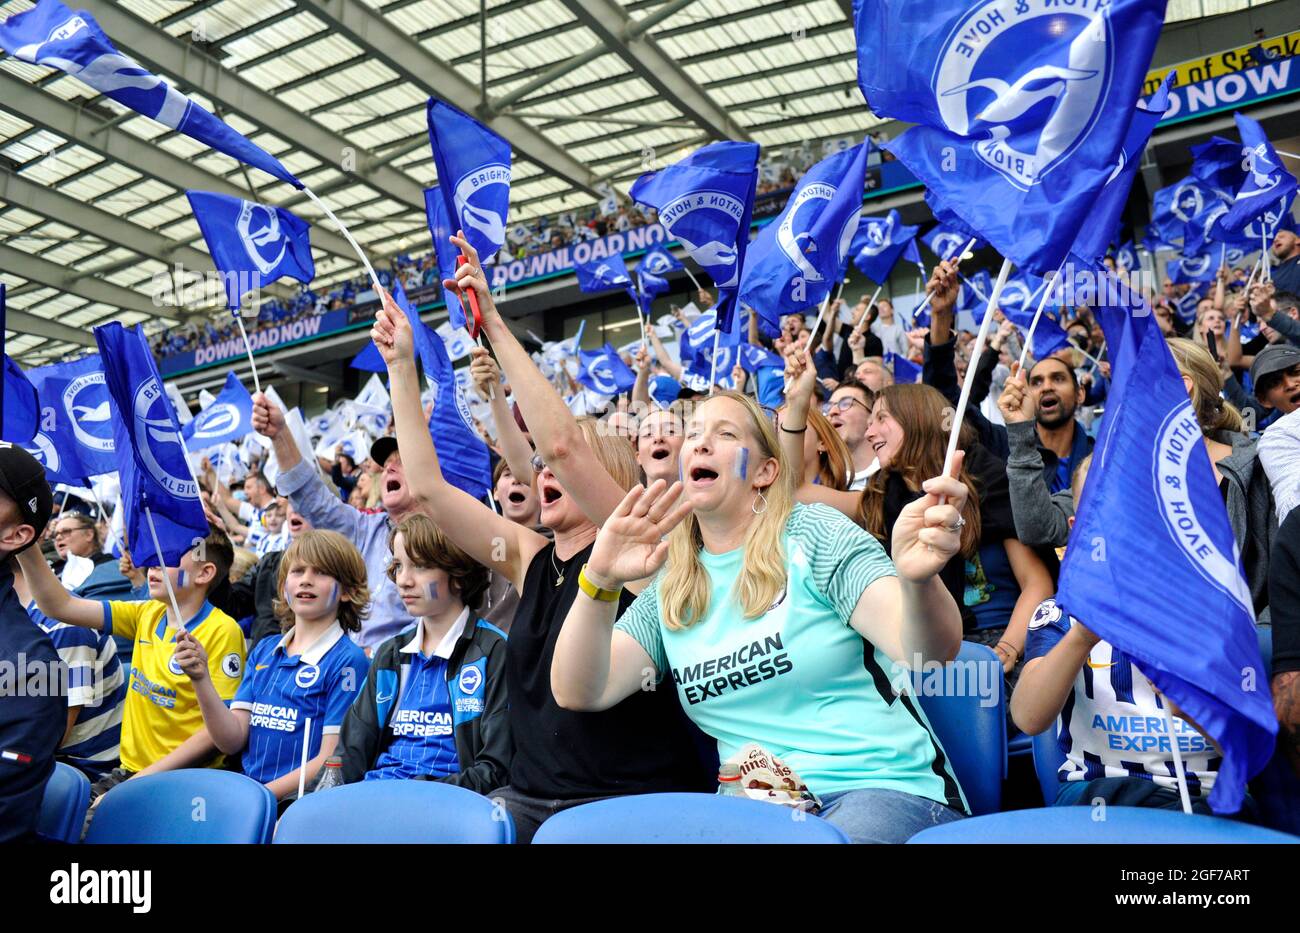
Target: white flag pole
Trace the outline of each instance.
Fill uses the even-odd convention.
[[[298,798],[300,799],[304,796],[305,792],[306,768],[308,760],[312,721],[311,717],[306,717],[304,725],[303,746],[301,756],[301,762],[299,771],[298,790]]]
[[[110,547],[115,546],[117,542],[115,533],[111,523],[98,494],[94,487],[93,483],[88,476],[87,481],[94,498],[101,518],[105,523],[108,529]]]
[[[241,314],[236,309],[235,316],[243,342],[245,346],[251,370],[256,393],[261,393],[260,379],[254,359],[250,341],[247,335]]]
[[[1022,372],[1035,329],[1044,311],[1047,302],[1054,288],[1061,271],[1064,267],[1064,260],[1060,268],[1050,275],[1044,288],[1043,294],[1027,332],[1018,363],[1016,373]]]
[[[376,291],[380,291],[381,286],[373,268],[365,255],[347,228],[334,214],[315,194],[309,187],[304,186],[303,191],[334,224],[347,240],[359,257]]]
[[[958,401],[946,452],[942,475],[946,476],[950,474],[966,409],[972,389],[979,358],[984,348],[992,318],[992,309],[998,301],[1011,270],[1011,263],[1009,259],[1004,259],[986,308],[972,351]]]
[[[716,322],[715,329],[711,365],[710,383],[708,395],[712,395],[715,391],[716,383],[717,357],[718,355],[720,336],[720,331],[716,329]]]
[[[867,306],[862,315],[854,326],[852,333],[854,335],[862,333],[865,328],[865,323],[869,315],[870,309],[875,303],[884,286],[879,284],[867,304]]]
[[[178,630],[183,627],[183,619],[175,592],[165,563],[151,510],[148,505],[143,505],[145,516],[161,571],[163,580],[174,615],[169,621],[169,625]]]
[[[697,292],[703,290],[698,281],[687,265],[683,262],[683,268],[692,282],[697,291]]]
[[[1178,785],[1183,812],[1190,815],[1192,811],[1183,760],[1178,744],[1173,719],[1169,707],[1167,698],[1162,698],[1161,705],[1169,738],[1175,766],[1176,778]]]

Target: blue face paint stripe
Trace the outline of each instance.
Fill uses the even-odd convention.
[[[735,470],[740,479],[746,479],[747,475],[749,458],[749,449],[746,447],[741,447],[735,461]]]
[[[436,600],[440,598],[438,583],[435,581],[427,583],[427,594],[429,599]]]

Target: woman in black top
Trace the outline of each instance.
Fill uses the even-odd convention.
[[[601,713],[578,713],[560,709],[550,691],[551,658],[560,627],[578,590],[578,572],[590,553],[598,528],[591,518],[593,503],[609,501],[602,520],[640,478],[631,449],[624,438],[602,436],[594,419],[583,419],[539,449],[543,462],[538,477],[542,524],[554,531],[554,541],[506,519],[444,480],[422,411],[409,320],[386,294],[371,335],[388,365],[397,436],[412,493],[453,542],[486,566],[507,576],[522,595],[510,633],[506,668],[511,730],[515,743],[510,785],[489,795],[503,800],[514,818],[519,842],[529,841],[541,821],[559,810],[598,798],[625,794],[704,789],[705,775],[673,690],[646,690]],[[550,394],[542,401],[564,405],[529,361],[522,367],[517,356],[527,357],[498,316],[472,247],[456,236],[452,240],[470,259],[460,270],[460,288],[474,288],[484,315],[484,327],[520,400]],[[533,428],[551,415],[533,403],[524,414]],[[525,370],[535,372],[544,392],[528,382]],[[561,485],[558,473],[574,479]]]

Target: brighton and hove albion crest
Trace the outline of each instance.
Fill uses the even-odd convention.
[[[811,283],[825,280],[809,257],[818,247],[811,233],[819,216],[831,203],[837,192],[835,185],[820,182],[804,186],[796,195],[784,213],[777,230],[777,243],[805,281]],[[860,216],[860,208],[849,216],[839,234],[837,262],[842,265],[858,225]]]
[[[1031,3],[1024,0],[986,0],[976,4],[949,34],[934,71],[933,88],[940,117],[949,132],[972,139],[975,155],[1022,190],[1033,186],[1076,149],[1093,128],[1101,112],[1111,81],[1117,43],[1104,6]],[[1036,53],[1047,47],[1058,51],[1055,61],[1042,62]]]
[[[593,357],[588,367],[588,372],[593,388],[599,393],[610,396],[620,394],[614,375],[613,368],[608,352],[600,351],[598,356]]]
[[[1204,197],[1200,186],[1195,182],[1188,180],[1178,185],[1175,189],[1170,210],[1174,216],[1185,223],[1191,222],[1204,208]]]
[[[1189,487],[1189,463],[1193,455],[1204,456],[1201,429],[1189,401],[1183,401],[1166,416],[1158,431],[1152,455],[1152,478],[1162,517],[1172,536],[1200,575],[1239,604],[1248,615],[1254,615],[1252,598],[1240,570],[1239,550],[1234,540],[1216,541],[1207,531],[1196,514],[1195,499]]]
[[[63,392],[62,402],[78,442],[89,449],[102,452],[112,452],[114,448],[112,432],[111,410],[104,372],[96,371],[76,377],[69,382]]]
[[[202,440],[225,436],[237,430],[240,426],[241,417],[238,407],[228,402],[215,402],[196,417],[192,437],[196,440]]]
[[[151,376],[137,387],[132,408],[132,429],[136,445],[145,468],[155,481],[175,497],[197,499],[197,485],[189,471],[179,433],[176,429],[169,408],[170,402],[157,379]]]
[[[279,213],[274,209],[242,199],[236,226],[239,237],[249,257],[263,275],[269,275],[283,258],[287,247],[287,239],[281,231]]]
[[[942,259],[951,259],[966,245],[967,239],[960,234],[949,232],[943,232],[935,235],[932,239],[932,251]]]
[[[718,287],[728,287],[736,285],[738,278],[736,238],[744,213],[744,203],[726,191],[694,191],[670,202],[659,211],[659,220],[672,238],[678,240],[688,252],[711,276]]]
[[[511,178],[511,166],[498,163],[492,163],[478,168],[462,177],[455,185],[453,198],[457,217],[464,231],[474,230],[496,247],[505,242],[505,226],[509,200],[509,189]]]
[[[656,275],[662,275],[672,270],[672,263],[670,259],[662,253],[656,252],[651,252],[645,257],[644,264],[644,271]]]
[[[874,257],[879,255],[891,247],[895,226],[895,214],[891,213],[882,218],[870,218],[865,221],[863,230],[865,243],[859,251],[859,256]]]
[[[39,432],[34,435],[29,445],[23,448],[36,459],[51,473],[56,473],[60,471],[61,461],[57,449],[51,441],[49,437]]]
[[[1183,257],[1181,261],[1181,269],[1185,276],[1195,279],[1205,275],[1210,269],[1213,258],[1208,252],[1200,256]]]

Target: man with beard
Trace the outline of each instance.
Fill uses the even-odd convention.
[[[1277,232],[1271,250],[1271,257],[1274,264],[1271,270],[1271,282],[1278,291],[1300,293],[1300,236],[1289,230],[1282,229]]]
[[[1092,449],[1093,440],[1074,416],[1086,394],[1069,362],[1054,356],[1037,361],[1026,376],[1017,372],[1010,376],[997,403],[1005,421],[1010,449],[1007,470],[1017,536],[1026,546],[1064,547],[1069,535],[1068,518],[1073,515],[1071,484],[1074,472]]]

